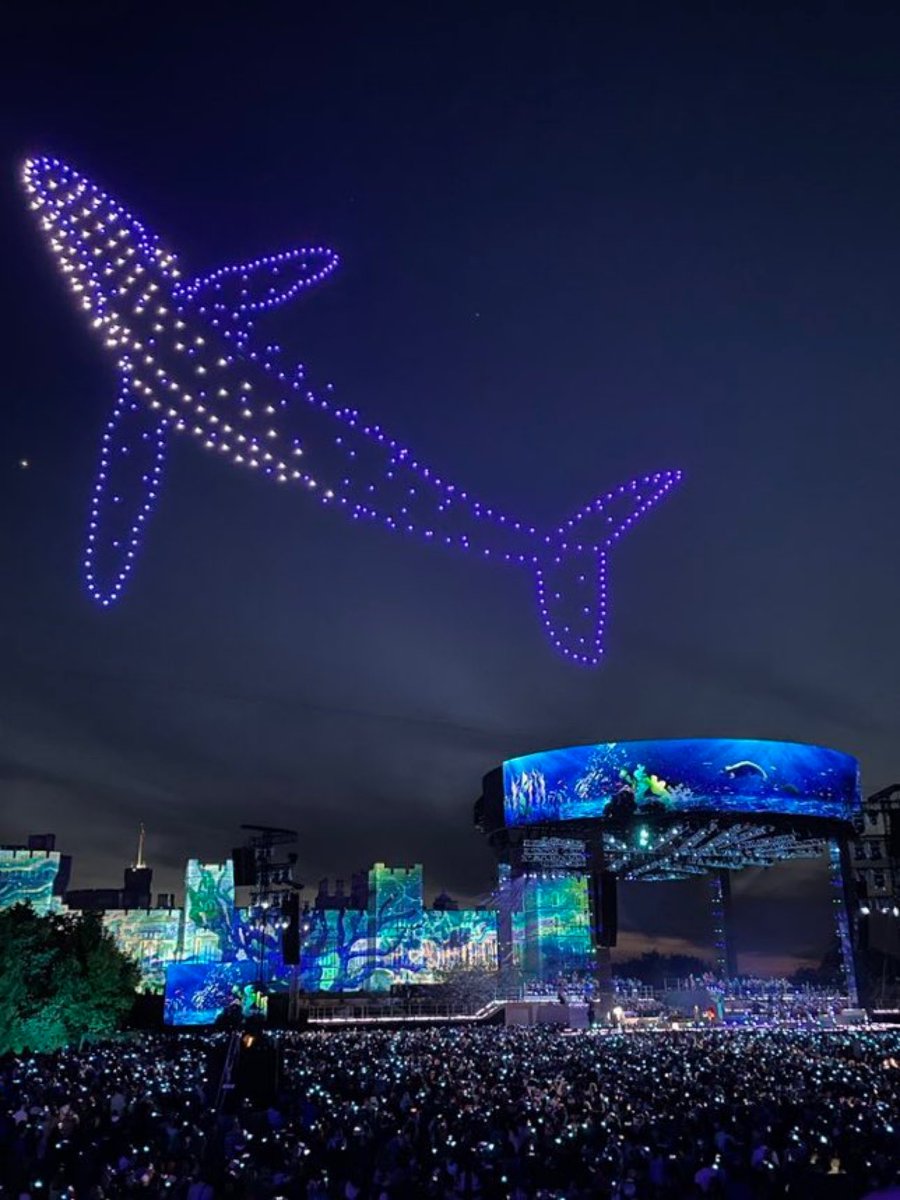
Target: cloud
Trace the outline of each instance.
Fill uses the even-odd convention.
[[[630,930],[620,932],[617,946],[613,955],[615,962],[639,957],[645,953],[654,951],[663,955],[688,955],[701,958],[712,963],[714,955],[711,948],[683,937],[671,936],[662,936],[656,937],[648,934]]]
[[[741,973],[766,977],[785,977],[802,968],[819,968],[821,958],[801,955],[781,954],[771,954],[761,951],[750,950],[739,953],[739,969]]]
[[[688,955],[702,959],[712,967],[714,963],[714,954],[711,948],[686,938],[667,936],[655,937],[651,935],[634,931],[625,931],[620,933],[617,946],[612,953],[614,967],[640,957],[645,953],[656,952],[664,956],[677,955]],[[770,953],[760,950],[739,951],[738,966],[740,974],[770,978],[783,978],[802,968],[817,968],[820,963],[820,957],[787,953]]]

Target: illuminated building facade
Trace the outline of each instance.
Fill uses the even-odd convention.
[[[60,910],[71,867],[71,859],[55,850],[55,840],[52,835],[36,835],[30,838],[26,846],[0,846],[0,909],[21,902],[28,902],[40,916]]]
[[[746,866],[766,866],[788,858],[826,858],[832,882],[834,915],[851,1000],[856,992],[848,893],[868,877],[885,904],[896,895],[893,813],[900,807],[900,788],[880,797],[878,811],[863,820],[865,851],[850,849],[861,811],[856,760],[831,749],[780,742],[684,739],[664,742],[607,743],[542,753],[508,761],[487,777],[475,817],[499,859],[499,883],[491,907],[459,909],[445,896],[425,907],[422,867],[377,864],[330,891],[323,880],[312,902],[288,920],[287,898],[261,920],[258,905],[238,903],[233,859],[211,863],[192,857],[186,866],[183,908],[150,900],[151,872],[141,858],[126,872],[124,889],[65,893],[63,857],[47,845],[0,850],[0,906],[26,899],[42,912],[81,907],[103,908],[105,923],[121,947],[140,963],[144,990],[165,992],[166,1018],[172,1024],[203,1024],[231,1004],[245,1004],[259,990],[317,993],[389,992],[393,987],[434,983],[450,970],[509,968],[525,981],[551,982],[574,973],[593,975],[599,992],[608,978],[609,949],[617,940],[617,881],[709,877],[718,967],[724,976],[735,972],[728,873]]]
[[[340,887],[331,895],[323,881],[314,906],[302,910],[297,962],[286,961],[283,920],[259,923],[251,907],[237,905],[232,859],[214,864],[191,858],[185,870],[184,905],[176,908],[167,895],[153,908],[149,891],[143,894],[144,907],[123,906],[123,896],[136,897],[127,889],[91,889],[63,894],[67,878],[60,873],[67,860],[56,851],[21,847],[0,850],[0,908],[27,901],[40,913],[90,910],[102,912],[103,922],[122,950],[140,964],[142,991],[165,993],[166,1020],[172,1024],[202,1024],[214,1020],[229,1003],[240,1002],[245,1009],[261,983],[270,991],[339,992],[385,992],[400,984],[431,984],[453,968],[497,967],[497,914],[491,909],[427,908],[424,903],[422,866],[390,867],[380,863],[356,875],[349,895]],[[141,862],[142,877],[149,887],[150,870]]]

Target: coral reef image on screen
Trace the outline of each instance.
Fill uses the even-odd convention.
[[[0,849],[0,909],[19,903],[29,903],[40,916],[61,907],[61,901],[53,895],[53,891],[60,865],[60,853],[37,853],[25,850]]]
[[[444,971],[459,968],[467,969],[478,967],[495,970],[497,963],[497,921],[495,912],[479,910],[439,911],[430,909],[423,914],[422,949],[426,980],[436,981]]]
[[[368,902],[366,908],[341,907],[310,910],[304,914],[298,966],[284,963],[281,933],[271,924],[261,929],[250,910],[236,909],[230,925],[226,917],[233,899],[232,865],[203,864],[191,859],[186,873],[189,917],[185,916],[184,945],[198,952],[168,966],[165,973],[165,1020],[173,1025],[210,1023],[225,1007],[250,993],[245,991],[263,976],[269,991],[287,991],[295,979],[303,992],[385,992],[401,982],[436,983],[443,972],[458,967],[497,967],[497,913],[490,909],[445,910],[424,908],[422,866],[392,868],[378,863],[368,873]]]
[[[704,811],[790,815],[849,820],[860,807],[858,765],[854,758],[832,749],[797,743],[742,739],[677,739],[653,741],[610,742],[542,752],[506,761],[503,765],[504,816],[507,826],[582,818],[626,819],[636,813],[652,813]]]
[[[251,1011],[256,994],[257,968],[251,961],[242,960],[227,962],[181,963],[170,965],[167,975],[164,1008],[164,1019],[167,1024],[181,1026],[212,1024],[227,1007],[239,1006],[245,1016]]]

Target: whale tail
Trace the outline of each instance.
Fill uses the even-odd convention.
[[[560,652],[573,661],[588,666],[596,665],[602,656],[607,613],[607,567],[609,551],[638,519],[665,498],[682,477],[681,471],[664,471],[638,478],[589,503],[546,538],[546,547],[535,563],[538,605],[549,638]]]

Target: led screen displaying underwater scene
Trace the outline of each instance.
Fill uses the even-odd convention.
[[[240,1003],[243,1015],[251,1013],[257,994],[258,967],[250,960],[235,960],[228,962],[177,963],[169,966],[166,975],[164,1018],[165,1024],[180,1026],[213,1024],[227,1007]]]
[[[703,811],[757,814],[780,814],[848,820],[860,809],[859,771],[856,759],[833,749],[797,743],[743,739],[675,739],[652,741],[611,742],[536,753],[506,761],[503,765],[504,818],[507,825],[602,817],[625,819],[634,814]]]

